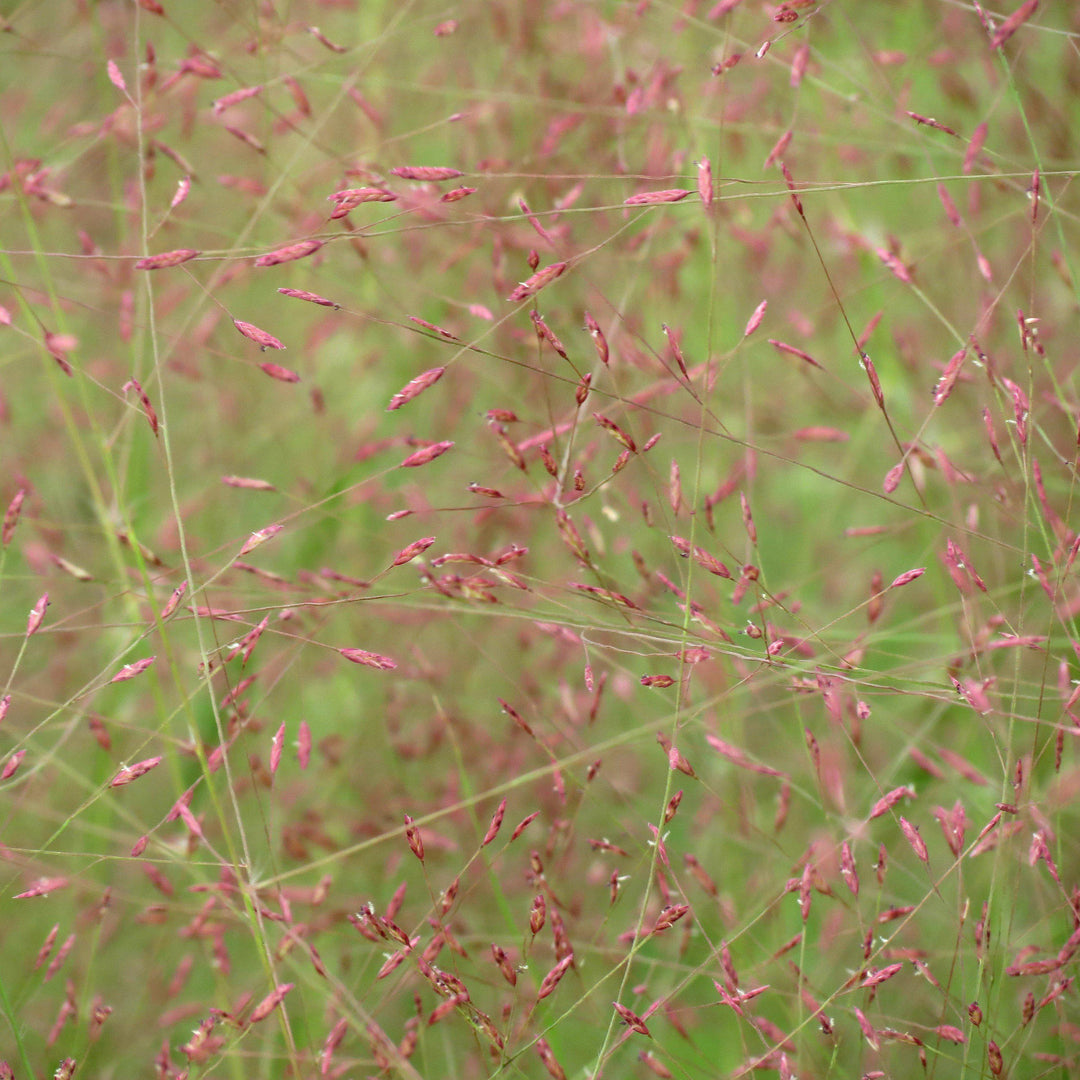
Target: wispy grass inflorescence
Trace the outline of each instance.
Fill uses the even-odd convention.
[[[4,794],[0,1076],[503,1078],[1014,1077],[1080,1074],[1077,1004],[1080,689],[1076,229],[1080,19],[1072,5],[738,3],[393,4],[299,0],[285,7],[138,2],[15,6],[3,16],[0,290],[4,657],[0,689],[0,786]]]

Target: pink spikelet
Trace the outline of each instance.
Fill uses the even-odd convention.
[[[408,563],[428,549],[435,541],[435,536],[421,538],[408,545],[396,554],[393,560],[392,565],[396,567]]]
[[[539,270],[513,290],[508,299],[512,302],[518,302],[534,295],[561,275],[567,267],[567,262],[556,262]]]
[[[524,199],[518,198],[518,205],[538,235],[552,248],[557,246],[550,234],[544,227],[537,216],[529,207]]]
[[[988,132],[988,126],[987,122],[982,122],[974,129],[966,151],[962,167],[963,174],[967,176],[972,170],[984,145]]]
[[[127,95],[127,88],[125,80],[117,64],[110,58],[107,63],[107,73],[110,80],[116,88]]]
[[[27,638],[35,633],[39,628],[44,618],[45,612],[49,602],[48,594],[46,591],[39,599],[31,610],[28,619],[26,634]]]
[[[26,488],[20,488],[12,498],[4,514],[2,530],[2,543],[4,547],[10,545],[21,511],[22,505],[26,496]]]
[[[161,253],[138,260],[133,267],[138,270],[154,270],[176,266],[196,258],[201,252],[191,249],[178,249]]]
[[[173,195],[173,201],[167,206],[172,210],[176,210],[176,207],[187,198],[191,191],[191,176],[183,176],[177,181],[176,188],[176,194]]]
[[[312,26],[308,26],[307,31],[326,48],[335,53],[343,53],[347,51],[346,47],[337,43],[333,42],[324,35],[318,27]]]
[[[763,169],[767,169],[780,159],[792,141],[793,135],[792,130],[786,130],[780,137],[767,156],[763,164]]]
[[[254,266],[261,267],[271,266],[304,258],[313,254],[323,246],[323,242],[317,239],[306,239],[277,249],[257,258]]]
[[[768,304],[768,300],[762,300],[755,309],[747,323],[744,332],[744,336],[748,337],[756,331],[760,327],[767,309]]]
[[[401,462],[401,467],[417,467],[429,463],[448,451],[455,445],[452,441],[442,441],[420,449],[407,457]]]
[[[288,288],[279,288],[277,291],[281,294],[291,298],[299,299],[325,307],[330,307],[336,310],[340,310],[340,306],[337,302],[307,291],[303,290]]]
[[[931,117],[912,111],[906,109],[906,114],[918,124],[926,125],[937,130],[940,130],[955,137],[958,133],[953,129]]]
[[[1026,0],[1010,15],[1006,18],[994,34],[991,43],[992,49],[1000,49],[1035,11],[1038,5],[1038,0]]]
[[[247,322],[233,319],[234,326],[244,336],[258,344],[262,350],[269,348],[281,350],[286,349],[285,345],[272,335],[256,326]]]
[[[145,671],[155,662],[156,656],[150,656],[123,666],[109,681],[113,683],[130,680],[136,677]]]
[[[244,477],[233,475],[226,475],[221,478],[223,484],[227,486],[249,490],[272,491],[276,490],[275,486],[269,482],[261,479],[255,478]]]
[[[310,727],[306,720],[302,720],[299,725],[297,743],[297,758],[300,769],[305,770],[309,765],[312,743],[312,739]]]
[[[874,805],[869,815],[870,820],[882,816],[905,797],[910,798],[914,797],[915,793],[913,788],[909,786],[901,786],[893,789],[880,798]]]
[[[121,389],[124,394],[133,389],[138,397],[154,434],[158,434],[159,423],[158,418],[148,396],[135,378],[130,378]]]
[[[788,167],[785,162],[781,161],[780,164],[781,170],[788,188],[792,202],[797,212],[801,217],[805,217],[803,205],[792,175]]]
[[[247,1023],[252,1025],[266,1018],[282,1001],[286,995],[293,987],[293,983],[286,983],[278,986],[254,1008]]]
[[[338,650],[343,657],[354,663],[375,668],[381,670],[391,670],[397,668],[397,663],[390,657],[360,649],[350,648],[343,648]]]
[[[598,357],[604,365],[609,365],[609,347],[605,336],[597,321],[590,313],[586,311],[585,316],[586,329],[593,338]]]
[[[496,837],[501,827],[504,817],[507,803],[507,799],[504,796],[493,815],[487,831],[482,841],[480,846],[483,847],[491,843]]]
[[[424,847],[422,838],[420,833],[413,822],[413,818],[409,815],[405,813],[404,817],[406,828],[406,839],[413,854],[420,862],[424,862]]]
[[[281,748],[285,741],[285,726],[283,723],[280,728],[274,732],[273,740],[270,744],[270,772],[271,778],[281,764]]]
[[[4,762],[0,770],[0,781],[4,781],[9,779],[14,776],[26,754],[26,749],[19,749],[11,754]],[[19,895],[14,898],[20,898]]]
[[[251,534],[240,549],[239,556],[243,556],[261,545],[278,533],[285,527],[280,524],[272,524]]]
[[[267,375],[279,381],[290,383],[295,383],[300,381],[300,375],[296,372],[290,369],[272,362],[267,361],[259,363],[259,368]]]
[[[794,356],[815,367],[819,368],[823,367],[812,356],[803,350],[779,340],[775,339],[768,339],[769,343],[774,346],[777,350]]]
[[[926,845],[921,836],[917,827],[913,825],[900,815],[899,822],[902,830],[905,836],[916,855],[924,864],[928,864],[928,851]]]
[[[884,248],[876,248],[875,252],[887,268],[901,281],[907,284],[913,284],[913,279],[910,268],[894,253]]]
[[[624,205],[633,206],[651,205],[676,202],[683,200],[691,193],[689,189],[667,189],[658,191],[644,192],[633,195],[624,200]]]
[[[44,336],[44,343],[49,352],[60,367],[68,377],[73,377],[74,370],[68,358],[68,353],[78,347],[78,339],[69,334],[47,331]]]
[[[263,88],[260,84],[249,87],[244,87],[227,94],[213,102],[212,109],[214,116],[218,116],[227,109],[242,102],[260,94]]]
[[[444,193],[440,198],[440,202],[449,203],[458,201],[476,192],[477,188],[466,186],[461,186]]]
[[[892,978],[902,970],[904,966],[903,963],[898,962],[881,969],[868,969],[866,976],[859,985],[864,988],[868,988],[876,986]]]
[[[348,1019],[342,1016],[333,1027],[325,1040],[320,1057],[320,1075],[325,1076],[330,1074],[334,1052],[343,1039],[348,1029]]]
[[[123,766],[113,778],[110,783],[111,787],[123,786],[137,779],[159,765],[163,759],[161,756],[146,759],[129,766]]]
[[[913,581],[925,573],[925,568],[917,568],[907,571],[897,576],[890,584],[887,588],[899,588]]]
[[[706,210],[710,209],[714,198],[712,170],[711,163],[708,157],[703,155],[698,164],[697,181],[697,187],[699,195]]]
[[[183,582],[178,586],[174,590],[160,613],[160,618],[163,622],[169,618],[175,611],[187,588],[187,583]]]
[[[343,189],[333,193],[328,198],[336,203],[335,209],[330,215],[332,219],[338,219],[345,216],[358,205],[369,202],[390,202],[398,200],[398,195],[385,187],[367,187]]]
[[[573,962],[574,958],[572,952],[561,960],[544,976],[537,994],[537,1000],[545,998],[554,992],[565,973]]]
[[[394,168],[390,170],[392,175],[405,179],[420,181],[435,182],[443,181],[463,176],[463,171],[450,167],[412,166]]]
[[[65,877],[54,877],[52,878],[40,878],[27,890],[14,896],[14,899],[22,899],[35,898],[48,895],[52,892],[69,886],[69,879]]]
[[[898,486],[904,471],[905,465],[903,460],[890,469],[883,482],[883,490],[886,494],[890,494],[895,491]]]
[[[953,226],[960,227],[963,222],[954,202],[943,184],[938,184],[937,189],[939,197],[946,215]]]
[[[457,341],[460,339],[453,332],[419,317],[410,315],[408,320],[449,340]]]
[[[956,352],[950,359],[944,369],[941,377],[935,388],[933,396],[933,402],[935,406],[941,406],[950,394],[959,376],[967,350],[965,346]]]

